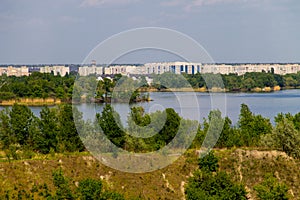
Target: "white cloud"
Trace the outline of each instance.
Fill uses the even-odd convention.
[[[81,4],[81,7],[87,7],[104,6],[112,6],[125,5],[135,3],[139,1],[140,0],[83,0]]]

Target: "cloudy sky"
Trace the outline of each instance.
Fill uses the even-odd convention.
[[[148,0],[12,0],[0,0],[0,64],[63,63],[81,63],[90,51],[99,43],[112,35],[129,29],[143,27],[161,27],[173,29],[188,35],[194,39],[204,47],[216,62],[300,62],[300,0],[294,0],[172,0],[166,1]],[[156,59],[174,59],[163,54],[159,55],[149,52],[143,52],[150,55],[144,57],[140,55],[135,58],[137,62],[159,61]],[[128,60],[132,61],[134,56],[128,56]],[[126,62],[126,57],[121,61]]]

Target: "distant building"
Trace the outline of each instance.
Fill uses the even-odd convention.
[[[1,76],[5,74],[7,74],[7,68],[5,67],[0,67],[0,76]]]
[[[40,68],[40,73],[52,73],[56,76],[59,75],[64,76],[68,73],[69,74],[70,72],[69,67],[67,67],[63,65],[61,66],[45,66]]]
[[[26,66],[7,66],[0,67],[0,75],[6,74],[8,76],[29,76],[29,74],[35,71],[39,71],[41,73],[52,73],[55,75],[59,75],[64,76],[71,71],[70,68],[77,73],[77,68],[79,76],[87,76],[93,74],[102,76],[103,75],[111,75],[120,74],[128,76],[133,75],[142,75],[161,74],[167,72],[178,74],[194,74],[199,73],[206,74],[204,73],[225,74],[233,74],[242,75],[248,72],[270,72],[282,75],[300,72],[300,64],[231,64],[209,64],[201,63],[179,62],[146,63],[143,65],[112,65],[107,67],[101,66],[96,66],[96,61],[92,61],[92,65],[82,66],[70,66],[72,67],[61,65],[63,66],[32,66],[29,68]]]
[[[178,62],[164,62],[162,63],[147,63],[143,65],[135,66],[137,65],[114,65],[103,68],[104,67],[89,66],[79,67],[79,74],[82,76],[86,76],[90,74],[95,74],[102,75],[103,73],[106,75],[113,75],[117,74],[128,75],[138,75],[161,74],[167,72],[171,72],[177,74],[192,74],[201,73],[228,74],[232,73],[235,74],[242,75],[248,72],[273,72],[282,75],[292,73],[296,73],[300,71],[300,64],[208,64],[200,63]]]
[[[98,67],[94,65],[92,66],[85,66],[79,67],[78,72],[79,75],[82,76],[87,76],[93,74],[98,75],[102,75],[103,73],[103,67]]]
[[[202,73],[213,73],[228,74],[232,73],[235,74],[242,75],[248,72],[274,72],[275,74],[286,75],[284,74],[296,73],[300,71],[300,65],[298,64],[237,64],[233,65],[229,64],[214,64],[216,65],[210,64],[206,64],[208,65],[204,65],[202,69]]]
[[[40,66],[32,66],[30,67],[29,68],[29,72],[30,74],[34,72],[40,72]]]
[[[6,73],[8,77],[9,76],[14,76],[18,77],[23,76],[29,76],[29,70],[27,66],[23,66],[19,67],[8,66],[7,69]]]
[[[135,74],[141,74],[143,73],[138,70],[139,68],[137,66],[131,65],[112,65],[114,66],[105,67],[105,74],[109,75],[120,74],[124,75]]]
[[[202,64],[200,63],[179,62],[165,62],[163,63],[146,63],[144,66],[144,70],[143,70],[145,74],[161,74],[167,72],[171,72],[176,74],[180,74],[184,73],[189,74],[195,74],[199,72],[200,74]]]

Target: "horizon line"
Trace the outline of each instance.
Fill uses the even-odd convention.
[[[163,62],[155,62],[137,63],[114,63],[108,64],[102,63],[100,64],[96,64],[96,66],[99,65],[142,65],[150,63],[163,63],[182,62],[193,63],[212,64],[300,64],[300,61],[288,62],[220,62],[208,63],[196,62],[178,61],[165,61]],[[90,63],[81,64],[79,63],[0,63],[0,68],[1,66],[2,65],[9,66],[22,65],[24,66],[28,65],[32,65],[36,66],[41,65],[93,65]]]

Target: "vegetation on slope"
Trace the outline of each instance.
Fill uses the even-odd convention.
[[[274,189],[266,187],[264,181],[273,183],[276,191],[284,198],[294,198],[300,195],[299,154],[300,137],[299,114],[277,114],[275,127],[271,124],[269,119],[253,114],[246,105],[242,104],[238,126],[232,126],[231,121],[228,117],[223,118],[220,111],[212,111],[203,124],[199,125],[196,137],[191,148],[196,149],[200,148],[208,132],[210,125],[214,128],[224,124],[220,137],[215,147],[221,149],[216,151],[217,160],[212,156],[199,161],[193,150],[189,150],[186,155],[167,168],[151,173],[132,175],[116,171],[103,166],[91,157],[81,156],[84,152],[76,156],[71,156],[76,152],[85,151],[84,147],[80,141],[74,122],[84,124],[80,114],[74,116],[72,112],[72,106],[67,104],[50,109],[46,107],[42,110],[39,118],[35,117],[28,107],[15,104],[11,110],[7,109],[0,112],[0,126],[1,158],[0,173],[3,174],[1,181],[1,195],[31,195],[37,195],[29,192],[36,187],[42,187],[42,193],[47,196],[55,197],[59,187],[53,183],[53,171],[62,168],[63,172],[70,180],[61,184],[65,185],[70,183],[70,189],[65,188],[71,196],[78,197],[77,182],[83,181],[88,178],[98,181],[104,176],[115,174],[113,178],[109,179],[106,191],[115,190],[128,198],[138,197],[156,199],[157,196],[172,199],[183,196],[184,184],[199,165],[200,171],[195,172],[195,179],[189,179],[193,184],[192,190],[204,187],[203,193],[212,194],[207,189],[211,188],[215,183],[207,180],[213,180],[217,183],[221,182],[238,193],[244,196],[244,191],[239,189],[243,184],[252,198],[268,199]],[[138,124],[142,126],[149,124],[149,116],[161,123],[161,112],[150,114],[145,114],[142,108],[133,108],[129,117],[132,121],[126,129],[118,129],[114,118],[115,112],[108,104],[100,115],[98,114],[95,122],[101,126],[108,138],[118,146],[132,152],[147,152],[160,149],[171,141],[175,133],[182,130],[177,129],[179,123],[183,123],[188,128],[193,122],[181,119],[172,109],[166,110],[166,122],[155,136],[148,138],[142,138],[128,137],[128,131],[135,131],[140,132],[139,127],[133,124]],[[208,136],[208,142],[217,135]],[[271,174],[273,178],[265,177],[266,174]],[[155,133],[156,129],[149,129],[150,132]],[[204,170],[203,166],[209,166],[208,170]],[[48,186],[43,189],[44,182]],[[45,188],[49,188],[47,193]],[[63,153],[63,156],[57,153]]]
[[[79,182],[88,179],[94,180],[102,183],[103,191],[112,192],[116,192],[122,195],[127,199],[181,199],[185,196],[186,188],[189,184],[189,180],[192,174],[202,168],[199,164],[199,157],[195,154],[195,150],[191,149],[182,157],[168,167],[150,173],[136,174],[127,173],[118,171],[105,166],[90,155],[80,154],[67,154],[63,155],[59,154],[43,156],[36,154],[34,158],[20,161],[4,162],[0,162],[0,198],[4,197],[6,193],[18,195],[18,191],[24,191],[30,195],[33,188],[43,188],[44,184],[47,184],[48,191],[53,197],[56,193],[56,188],[53,182],[53,173],[62,170],[64,177],[68,180],[68,184],[72,193],[76,193]],[[258,199],[258,192],[254,189],[268,181],[266,175],[272,175],[274,185],[285,185],[288,190],[287,194],[290,199],[296,199],[300,194],[300,190],[299,160],[290,158],[284,153],[276,151],[270,151],[251,149],[215,149],[215,154],[218,158],[219,172],[228,174],[230,182],[244,185],[247,192],[247,196],[251,199]],[[33,195],[38,195],[39,191],[45,194],[45,190],[40,189]],[[267,191],[271,188],[265,187],[263,191]],[[38,199],[45,199],[41,197]]]

